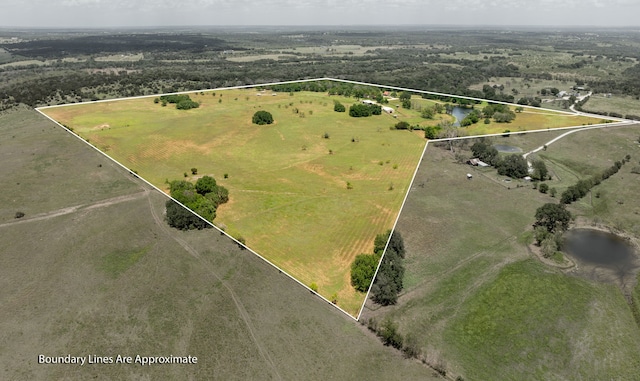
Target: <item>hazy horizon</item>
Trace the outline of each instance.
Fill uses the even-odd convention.
[[[193,0],[187,3],[163,0],[1,0],[3,4],[0,16],[0,28],[70,28],[134,28],[185,27],[356,27],[360,26],[397,27],[447,27],[548,27],[552,28],[573,27],[639,27],[640,2],[633,0],[566,0],[562,1],[542,0],[536,1],[514,0],[507,2],[472,0],[450,0],[446,2],[431,0],[388,0],[383,2],[374,0],[266,0],[258,2],[253,0],[237,0],[233,2],[222,0]]]

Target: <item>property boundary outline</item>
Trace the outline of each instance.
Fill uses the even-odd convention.
[[[55,120],[41,110],[98,103],[150,98],[168,95],[189,94],[207,91],[217,91],[254,88],[264,86],[323,81],[330,81],[370,86],[378,88],[408,91],[414,93],[425,94],[501,104],[512,106],[516,104],[511,103],[457,95],[378,84],[326,77],[319,78],[295,80],[236,86],[184,91],[177,92],[117,98],[39,107],[35,108],[36,111],[111,161],[166,197],[189,211],[243,248],[255,255],[324,301],[355,321],[359,321],[383,260],[392,235],[395,230],[405,204],[425,155],[430,142],[436,142],[467,139],[489,136],[501,136],[505,133],[474,135],[462,137],[434,139],[428,140],[418,161],[409,186],[406,191],[403,201],[386,243],[385,247],[357,316],[352,315],[317,292],[284,270],[198,214],[122,164],[65,126]],[[621,118],[606,117],[614,122],[589,125],[574,126],[525,131],[509,132],[509,134],[520,134],[572,129],[576,130],[610,127],[633,124],[639,122]],[[550,111],[572,115],[581,115],[604,119],[603,115],[554,110]],[[524,105],[517,106],[539,110],[543,108]]]

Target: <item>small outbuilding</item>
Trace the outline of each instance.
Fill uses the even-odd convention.
[[[473,175],[469,173],[466,174],[467,179],[472,179],[473,177]]]

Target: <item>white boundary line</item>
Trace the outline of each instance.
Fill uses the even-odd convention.
[[[427,141],[424,148],[419,160],[414,171],[412,179],[406,192],[401,206],[388,238],[384,248],[383,253],[378,264],[365,298],[358,313],[356,320],[359,321],[363,310],[367,301],[378,272],[381,266],[383,260],[392,235],[400,218],[401,214],[409,195],[421,164],[428,147],[430,141]]]
[[[389,244],[391,236],[395,229],[427,149],[430,142],[434,142],[475,138],[489,136],[501,136],[506,133],[479,135],[451,138],[433,139],[427,141],[417,165],[392,229],[366,295],[356,318],[347,312],[264,257],[196,213],[116,160],[69,129],[45,114],[42,110],[54,108],[137,99],[153,98],[165,95],[189,94],[207,91],[217,91],[239,89],[246,89],[265,86],[322,81],[331,81],[376,87],[377,88],[398,90],[424,94],[502,104],[513,106],[513,103],[435,92],[420,90],[341,79],[323,77],[319,78],[296,80],[247,85],[195,90],[158,94],[100,100],[49,106],[35,108],[36,111],[116,164],[163,195],[185,208],[217,230],[288,277],[352,319],[359,321],[361,315]],[[556,128],[550,128],[538,130],[510,132],[509,134],[520,134],[571,129],[581,129],[586,127],[595,128],[632,124],[638,122],[614,117],[612,120],[618,120],[618,122],[593,125]],[[579,115],[576,113],[557,110],[550,110],[555,112],[571,115]],[[541,108],[524,105],[516,105],[526,108],[541,110]],[[598,115],[597,117],[606,117]]]

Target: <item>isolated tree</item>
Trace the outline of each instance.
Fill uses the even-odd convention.
[[[433,119],[435,113],[435,109],[431,107],[424,107],[421,111],[421,117],[427,119]]]
[[[532,174],[532,178],[542,181],[546,180],[548,176],[548,170],[544,161],[540,160],[533,160],[531,164],[532,164],[532,168],[533,170]]]
[[[337,101],[334,101],[334,111],[339,112],[345,112],[346,110],[345,106],[341,103]]]
[[[554,233],[557,231],[565,231],[568,229],[572,216],[570,212],[565,208],[563,204],[547,203],[537,209],[535,215],[536,221],[534,224],[534,228],[538,226],[542,226],[550,233]]]
[[[258,110],[260,111],[255,112],[253,116],[252,121],[254,124],[261,125],[272,124],[274,120],[272,114],[268,112],[263,110]]]

